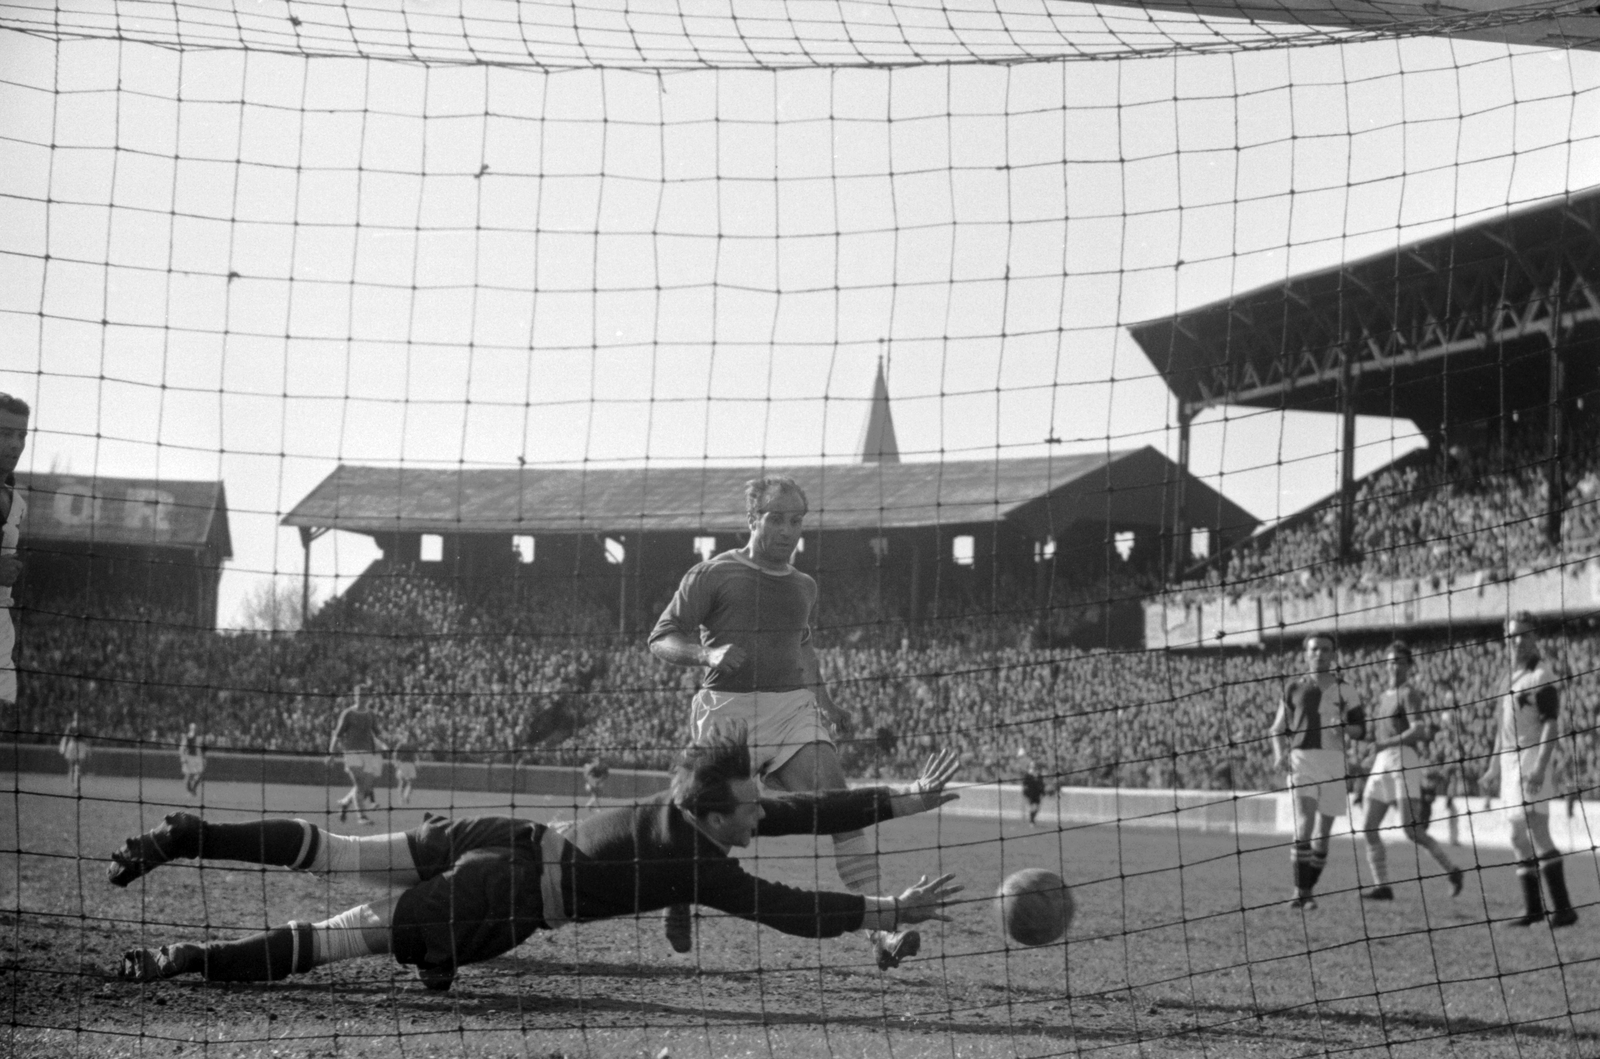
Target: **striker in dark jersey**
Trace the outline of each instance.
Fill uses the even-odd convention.
[[[543,824],[506,817],[430,818],[406,834],[422,882],[404,892],[395,906],[392,924],[393,952],[399,962],[424,966],[456,966],[486,960],[510,950],[535,931],[556,924],[638,915],[675,904],[698,903],[801,937],[831,937],[860,928],[867,904],[861,895],[804,890],[749,875],[729,852],[696,828],[665,792],[637,805],[601,811],[581,821],[562,841]],[[828,834],[870,827],[893,817],[890,788],[865,788],[860,790],[793,794],[761,799],[760,835]],[[543,871],[551,849],[559,849],[561,909],[546,910]]]
[[[736,551],[728,551],[690,568],[651,634],[651,644],[673,631],[698,641],[708,649],[735,643],[747,653],[747,660],[737,670],[707,669],[702,678],[702,687],[721,692],[792,691],[806,685],[799,648],[811,640],[810,619],[818,596],[815,579],[791,566],[782,572],[767,571]]]

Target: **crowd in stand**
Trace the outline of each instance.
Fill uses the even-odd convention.
[[[442,582],[391,567],[315,616],[310,628],[292,635],[222,634],[180,627],[150,614],[95,618],[29,613],[21,640],[22,727],[50,741],[75,712],[96,742],[170,743],[194,720],[214,747],[272,751],[317,751],[351,688],[364,686],[391,739],[411,741],[426,757],[578,764],[601,755],[614,767],[663,768],[681,743],[695,674],[655,660],[639,636],[619,638],[604,607],[579,599],[517,598],[507,592],[467,602]],[[1014,779],[1020,750],[1059,784],[1258,789],[1278,785],[1265,732],[1285,679],[1301,668],[1293,644],[1277,652],[1192,653],[1094,650],[1031,643],[1027,606],[955,616],[948,623],[864,625],[848,607],[831,613],[852,623],[817,630],[825,677],[855,722],[842,742],[847,770],[856,775],[909,776],[931,748],[949,746],[963,755],[969,779]],[[1434,757],[1475,777],[1492,743],[1492,715],[1509,666],[1502,644],[1413,637],[1419,686],[1440,711]],[[1555,663],[1572,677],[1566,694],[1564,762],[1571,784],[1596,787],[1595,705],[1600,699],[1600,634],[1575,627],[1549,639]],[[1368,703],[1381,691],[1383,643],[1347,647],[1342,668]]]
[[[1551,543],[1547,527],[1550,481],[1545,438],[1534,431],[1515,434],[1502,443],[1421,451],[1358,481],[1354,498],[1354,564],[1339,559],[1339,506],[1334,500],[1286,521],[1260,539],[1237,547],[1207,570],[1209,591],[1219,587],[1238,594],[1279,592],[1308,593],[1337,584],[1413,579],[1436,582],[1449,577],[1484,575],[1497,579],[1522,571],[1556,566],[1600,552],[1600,451],[1592,441],[1593,416],[1574,423],[1575,442],[1561,462],[1561,543]]]
[[[196,721],[212,746],[257,751],[317,751],[353,688],[363,687],[391,738],[421,747],[424,757],[580,763],[600,754],[614,767],[663,768],[683,740],[695,673],[657,661],[645,647],[644,632],[619,636],[609,597],[523,585],[459,586],[385,560],[293,634],[197,630],[150,611],[86,614],[87,606],[20,614],[21,730],[54,742],[74,714],[96,742],[169,743]],[[905,585],[823,586],[816,630],[826,678],[855,722],[841,744],[849,772],[909,776],[935,745],[960,751],[971,779],[1014,779],[1018,760],[1029,758],[1060,784],[1252,789],[1275,786],[1266,729],[1285,679],[1301,667],[1293,644],[1268,652],[1191,653],[1095,650],[1115,620],[1158,586],[1149,569],[1111,565],[1089,577],[1056,576],[1049,591],[994,575],[983,583],[957,570],[934,587],[932,612],[909,622]],[[1600,460],[1590,442],[1574,445],[1563,467],[1566,503],[1561,544],[1548,540],[1544,513],[1549,479],[1537,438],[1514,439],[1478,454],[1418,452],[1362,481],[1356,500],[1356,560],[1337,560],[1337,509],[1317,510],[1222,558],[1213,576],[1225,591],[1304,590],[1397,578],[1432,578],[1488,569],[1497,575],[1600,554]],[[1502,645],[1435,632],[1412,637],[1419,686],[1440,711],[1434,758],[1465,780],[1477,774],[1492,742],[1492,715],[1509,667]],[[1600,688],[1600,632],[1573,626],[1548,641],[1558,667],[1571,676],[1565,696],[1563,764],[1568,786],[1594,789],[1600,776],[1593,739]],[[1348,645],[1342,666],[1368,703],[1381,691],[1383,642]]]

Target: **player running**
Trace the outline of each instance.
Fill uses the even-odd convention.
[[[1296,910],[1315,909],[1314,888],[1326,864],[1333,819],[1347,814],[1347,781],[1346,740],[1362,738],[1365,730],[1363,710],[1355,702],[1353,689],[1341,679],[1334,668],[1336,644],[1330,633],[1312,633],[1303,640],[1307,675],[1289,682],[1269,731],[1276,769],[1286,769],[1296,817],[1292,853],[1295,893],[1288,906]]]
[[[1388,874],[1387,853],[1380,827],[1390,805],[1396,807],[1404,837],[1428,852],[1446,874],[1452,897],[1459,895],[1463,886],[1463,872],[1450,861],[1437,840],[1426,834],[1427,815],[1424,809],[1424,765],[1417,748],[1432,737],[1432,727],[1424,722],[1425,707],[1420,692],[1409,682],[1414,662],[1409,644],[1396,640],[1385,654],[1390,686],[1383,692],[1370,724],[1376,754],[1364,790],[1364,817],[1362,826],[1368,862],[1375,884],[1361,895],[1367,900],[1386,901],[1395,898]]]
[[[743,548],[727,551],[689,569],[649,638],[650,651],[669,663],[704,670],[691,710],[692,738],[702,740],[714,728],[739,723],[747,730],[756,775],[769,788],[788,791],[842,790],[848,785],[825,717],[841,728],[848,728],[849,717],[833,703],[823,682],[812,638],[811,622],[817,599],[816,581],[790,564],[809,508],[805,492],[791,477],[771,476],[748,481],[745,493],[749,540]],[[846,888],[859,894],[882,890],[874,846],[859,829],[834,834],[835,865]],[[920,951],[921,935],[914,931],[871,934],[877,965],[886,971]],[[689,952],[694,942],[689,908],[676,904],[668,909],[665,932],[675,952]]]
[[[409,805],[418,773],[417,765],[418,753],[416,746],[409,737],[403,737],[398,746],[392,748],[391,752],[396,782],[398,786],[402,804]]]
[[[83,774],[90,752],[90,735],[80,722],[79,714],[75,711],[69,724],[58,745],[58,752],[65,761],[67,766],[70,785],[75,795],[81,795]]]
[[[610,774],[609,766],[603,758],[597,757],[587,764],[583,771],[585,786],[589,796],[584,808],[594,810],[599,808],[602,795]]]
[[[178,746],[180,769],[184,778],[186,791],[191,797],[196,794],[202,782],[206,765],[203,742],[199,737],[198,724],[191,722],[185,734],[180,739]]]
[[[354,701],[341,712],[330,737],[328,753],[331,757],[342,753],[344,767],[352,783],[352,788],[338,803],[340,810],[339,822],[344,822],[352,808],[356,811],[359,824],[371,825],[374,821],[366,815],[365,806],[369,800],[376,809],[377,799],[373,788],[383,772],[382,745],[376,717],[364,708],[362,701],[362,688],[358,685],[354,691]]]
[[[329,873],[359,873],[365,882],[406,888],[316,923],[298,921],[238,940],[130,949],[121,960],[120,977],[143,982],[193,973],[212,981],[273,981],[335,961],[384,953],[416,968],[425,986],[447,990],[459,967],[500,956],[537,931],[585,921],[641,914],[677,902],[698,902],[798,937],[829,937],[860,929],[894,930],[905,924],[945,918],[943,904],[963,889],[948,875],[921,880],[896,896],[811,892],[748,875],[728,851],[747,846],[755,835],[820,834],[861,828],[935,808],[958,796],[944,790],[958,763],[950,752],[936,755],[912,785],[761,798],[744,732],[734,732],[686,749],[674,771],[670,790],[633,806],[600,811],[575,826],[568,836],[543,824],[507,817],[427,818],[416,829],[377,836],[341,836],[299,819],[274,819],[242,824],[211,823],[189,813],[173,813],[163,826],[129,839],[108,865],[108,880],[121,887],[169,860],[200,857]]]
[[[30,409],[27,403],[9,394],[0,392],[0,709],[6,715],[3,719],[6,728],[15,732],[21,725],[16,706],[18,689],[14,655],[15,637],[13,588],[21,576],[23,565],[17,554],[21,528],[26,516],[27,504],[17,488],[14,473],[26,446],[29,427]]]
[[[1522,610],[1507,621],[1504,632],[1514,661],[1511,681],[1499,707],[1493,755],[1483,777],[1483,786],[1491,789],[1497,782],[1511,819],[1511,843],[1518,859],[1517,872],[1525,903],[1525,915],[1512,921],[1517,926],[1529,926],[1548,918],[1541,892],[1541,874],[1554,908],[1547,913],[1550,927],[1563,927],[1576,923],[1579,917],[1571,902],[1565,879],[1563,857],[1550,838],[1549,809],[1555,793],[1553,753],[1558,732],[1559,707],[1558,674],[1542,660],[1532,615]]]

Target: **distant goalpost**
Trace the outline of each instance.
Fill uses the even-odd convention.
[[[970,891],[916,961],[879,976],[861,945],[776,942],[703,917],[694,955],[673,958],[654,913],[500,962],[441,1007],[415,1007],[402,977],[332,968],[292,1004],[350,1024],[369,1054],[918,1054],[1289,1054],[1513,1047],[1532,1057],[1597,1047],[1595,962],[1572,932],[1506,935],[1518,874],[1491,791],[1477,789],[1510,667],[1492,627],[1531,598],[1563,675],[1558,826],[1580,915],[1600,918],[1590,821],[1596,683],[1600,472],[1592,446],[1593,254],[1544,291],[1555,381],[1536,399],[1515,368],[1439,384],[1479,418],[1451,432],[1366,406],[1341,429],[1306,404],[1175,403],[1170,363],[1152,364],[1147,336],[1220,358],[1277,348],[1241,301],[1196,324],[1181,312],[1496,219],[1600,184],[1600,16],[1569,3],[1474,11],[1436,4],[1353,11],[1294,4],[678,3],[0,2],[0,349],[0,387],[34,408],[17,494],[28,498],[6,819],[0,823],[11,1042],[22,1054],[190,1046],[205,1054],[341,1054],[351,1036],[322,1023],[276,1026],[275,994],[173,994],[128,988],[138,1026],[114,1012],[108,964],[124,946],[184,933],[219,939],[354,903],[353,883],[199,870],[130,894],[101,892],[106,845],[184,805],[222,819],[296,815],[336,829],[343,772],[326,762],[333,720],[361,689],[389,743],[378,824],[411,828],[428,812],[583,819],[590,762],[610,765],[605,805],[654,794],[684,740],[694,674],[655,663],[644,639],[683,570],[742,541],[744,475],[799,470],[818,497],[796,565],[818,574],[821,672],[854,722],[836,734],[852,782],[906,782],[935,748],[959,749],[969,790],[950,812],[880,836],[886,889],[936,865],[962,873]],[[1375,862],[1344,831],[1328,853],[1322,920],[1281,909],[1293,879],[1267,725],[1302,659],[1301,627],[1335,631],[1354,695],[1376,708],[1390,636],[1409,636],[1437,736],[1427,746],[1440,835],[1472,879],[1460,900],[1387,818],[1397,902],[1363,901]],[[1004,873],[1035,865],[1073,884],[1079,916],[1064,945],[1029,950],[1003,938],[987,901]],[[828,844],[762,846],[748,864],[792,884],[841,890]],[[1405,620],[1352,616],[1339,592],[1427,581],[1381,604]],[[192,722],[209,764],[187,791],[179,748]],[[1505,566],[1467,601],[1468,551]],[[1425,521],[1470,495],[1491,497],[1445,530]],[[418,797],[401,802],[398,766],[414,757]],[[1019,781],[1046,785],[1034,820]],[[1281,375],[1297,349],[1281,320]],[[1431,592],[1445,618],[1414,617]]]

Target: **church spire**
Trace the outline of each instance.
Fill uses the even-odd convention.
[[[885,375],[884,357],[879,357],[872,399],[862,433],[859,448],[859,462],[866,462],[900,463],[897,441],[893,424]]]

